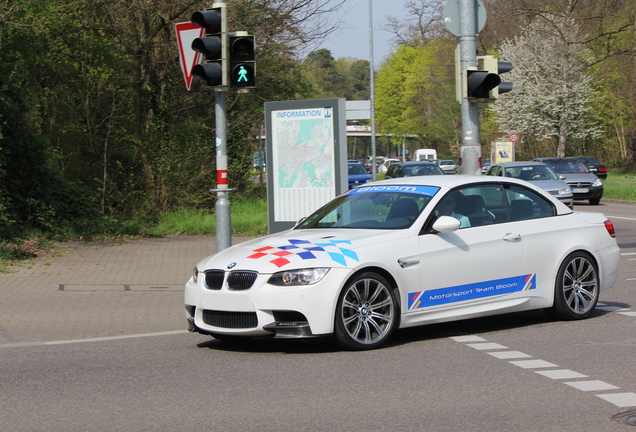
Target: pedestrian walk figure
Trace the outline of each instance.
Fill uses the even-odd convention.
[[[238,77],[237,82],[239,82],[243,81],[248,82],[247,73],[248,73],[244,66],[241,65],[238,73]]]

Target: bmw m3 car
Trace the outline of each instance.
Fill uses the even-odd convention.
[[[185,286],[185,307],[189,330],[224,339],[244,340],[267,335],[278,338],[331,337],[342,349],[359,350],[378,348],[387,342],[396,329],[542,308],[556,320],[576,320],[588,317],[595,308],[600,292],[611,287],[617,279],[620,255],[612,223],[601,213],[576,213],[548,193],[529,182],[502,176],[409,176],[371,183],[345,192],[297,223],[292,229],[238,244],[201,260]]]

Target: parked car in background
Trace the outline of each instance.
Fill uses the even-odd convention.
[[[184,301],[188,329],[224,341],[249,343],[253,337],[304,338],[330,335],[345,350],[367,350],[383,346],[397,329],[543,308],[555,319],[573,321],[587,318],[594,312],[600,293],[616,284],[621,256],[612,222],[599,212],[574,212],[546,192],[530,183],[507,177],[437,175],[400,178],[371,183],[345,192],[302,220],[290,230],[242,242],[199,261],[185,286]],[[527,318],[518,317],[526,326]]]
[[[438,165],[433,162],[427,162],[422,161],[416,162],[395,163],[389,167],[385,177],[386,179],[392,178],[407,177],[425,175],[442,175],[444,174]]]
[[[401,162],[401,160],[396,158],[387,158],[382,165],[379,166],[378,171],[380,173],[386,173],[389,167],[393,164]]]
[[[577,160],[572,158],[535,158],[534,161],[543,162],[551,168],[558,174],[560,179],[565,181],[569,185],[572,190],[574,200],[588,200],[591,205],[598,205],[603,195],[603,186],[602,181],[583,164]]]
[[[482,174],[485,174],[487,172],[491,165],[491,160],[489,159],[482,159],[481,164],[481,168]]]
[[[453,160],[438,160],[437,163],[440,168],[443,172],[445,174],[456,174],[458,169],[458,167]]]
[[[349,189],[354,188],[363,184],[371,180],[372,176],[365,167],[361,164],[356,162],[353,163],[349,162],[348,165],[348,181]]]
[[[532,182],[541,188],[545,190],[565,204],[570,208],[573,208],[573,195],[570,186],[559,178],[557,174],[549,167],[545,164],[541,162],[510,162],[491,165],[486,174],[492,176],[502,176],[516,178]]]
[[[587,166],[588,169],[598,177],[602,179],[607,179],[607,168],[602,164],[596,158],[587,156],[576,156],[572,158],[577,160]]]

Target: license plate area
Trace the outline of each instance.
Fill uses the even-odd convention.
[[[587,188],[574,188],[572,189],[573,193],[588,193],[589,191],[589,189]]]

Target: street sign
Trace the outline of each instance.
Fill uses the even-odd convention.
[[[443,10],[443,18],[446,28],[454,35],[458,37],[461,36],[460,31],[460,13],[459,0],[447,0]],[[486,21],[486,10],[481,0],[475,0],[475,20],[477,33],[483,29]]]
[[[509,136],[510,141],[514,143],[515,142],[517,142],[519,138],[518,134],[514,133],[511,133]]]
[[[201,53],[194,51],[191,47],[193,40],[201,37],[204,35],[205,29],[202,27],[194,25],[190,22],[184,22],[175,24],[175,29],[178,43],[180,64],[185,80],[187,90],[190,90],[193,77],[192,70],[200,61]]]

